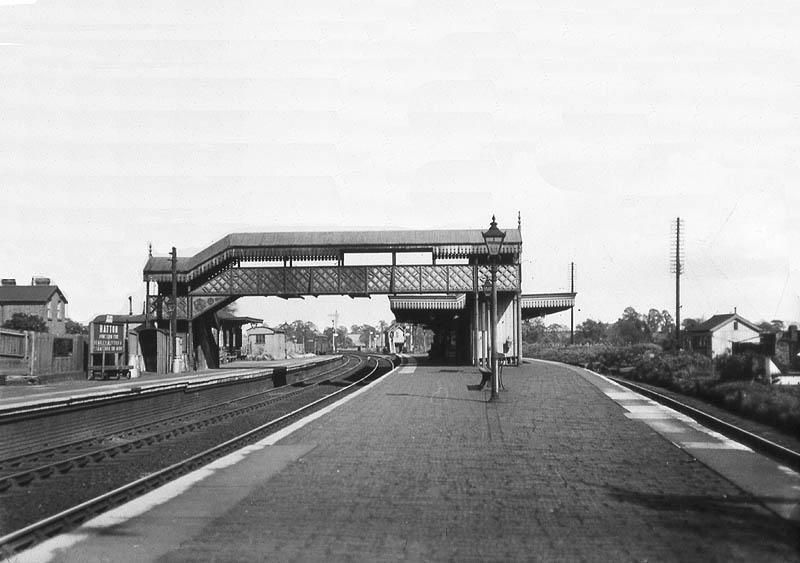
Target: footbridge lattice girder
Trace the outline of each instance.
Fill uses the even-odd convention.
[[[437,294],[470,293],[480,290],[484,279],[492,275],[488,265],[421,265],[417,266],[359,266],[234,268],[224,271],[205,283],[189,292],[189,296],[178,296],[178,317],[183,319],[194,318],[221,307],[224,298],[247,296],[293,296],[411,294]],[[498,291],[518,291],[520,279],[518,265],[498,265]],[[149,308],[151,314],[157,314],[160,306],[162,315],[168,316],[171,311],[171,298],[165,295],[150,296]]]

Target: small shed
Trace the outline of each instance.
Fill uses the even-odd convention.
[[[131,346],[138,346],[139,355],[142,359],[140,368],[142,371],[160,374],[166,374],[172,372],[172,364],[169,351],[171,345],[169,331],[151,326],[140,325],[136,328],[131,330],[131,334],[135,336],[136,341],[131,340]]]
[[[278,329],[274,329],[263,325],[258,325],[247,330],[247,357],[250,359],[277,359],[286,358],[287,354],[286,345],[286,336],[284,331]]]

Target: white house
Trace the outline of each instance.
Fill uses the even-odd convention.
[[[751,342],[757,344],[762,331],[757,325],[745,319],[736,313],[716,315],[689,331],[691,350],[702,353],[710,357],[732,352],[733,342]]]

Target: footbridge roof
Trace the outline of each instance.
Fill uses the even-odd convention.
[[[461,229],[457,230],[423,230],[290,232],[234,233],[228,235],[191,257],[178,257],[176,267],[179,281],[189,281],[206,273],[235,262],[245,261],[280,261],[285,260],[302,261],[335,260],[348,253],[432,252],[435,258],[468,258],[472,256],[485,256],[488,252],[480,229]],[[171,274],[171,258],[150,256],[144,268],[144,280]],[[521,251],[521,232],[517,229],[507,229],[502,254],[512,255],[516,263]]]

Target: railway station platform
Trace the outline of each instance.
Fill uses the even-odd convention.
[[[51,401],[55,402],[68,398],[77,398],[89,396],[97,397],[102,395],[123,392],[134,387],[141,389],[156,386],[173,385],[179,382],[190,381],[194,383],[206,380],[267,372],[276,368],[297,368],[327,361],[336,356],[331,355],[264,361],[250,361],[232,362],[219,369],[183,372],[178,374],[158,374],[145,372],[139,377],[130,379],[106,380],[71,380],[48,384],[26,385],[0,385],[0,410],[18,406]]]
[[[82,527],[15,556],[13,561],[156,561],[167,563],[206,561],[426,561],[797,561],[800,551],[798,519],[799,475],[591,372],[544,362],[527,362],[517,368],[505,368],[499,402],[488,402],[489,390],[469,390],[481,377],[473,367],[405,365],[324,411],[89,522]]]

